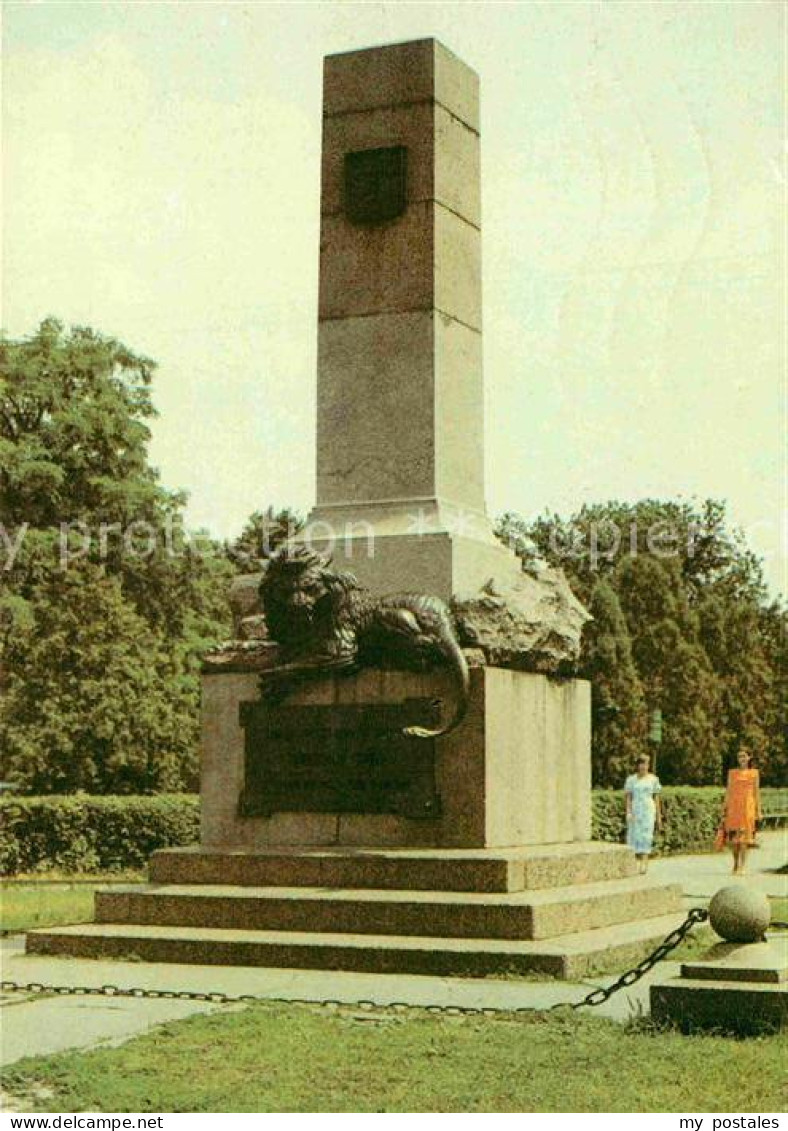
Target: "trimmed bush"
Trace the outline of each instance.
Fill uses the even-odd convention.
[[[662,794],[663,829],[655,838],[655,852],[664,855],[706,851],[712,848],[724,797],[724,790],[717,787],[675,787],[664,787]],[[625,800],[623,791],[600,790],[593,792],[592,837],[597,840],[624,842],[626,837]]]
[[[6,796],[0,800],[0,872],[7,874],[50,871],[91,872],[144,867],[153,851],[160,848],[195,843],[199,838],[199,799],[197,795],[105,796],[76,794],[65,796],[25,797]]]
[[[762,799],[763,816],[772,827],[784,827],[788,822],[788,788],[774,788],[761,789]]]
[[[145,867],[153,850],[196,843],[199,838],[199,796],[184,794],[141,796],[97,796],[77,794],[62,796],[0,798],[0,873],[7,875],[50,871],[79,872],[117,871]],[[666,787],[662,793],[665,822],[654,847],[662,855],[711,850],[725,791],[715,787]],[[624,791],[594,790],[593,795],[592,838],[622,843],[626,835]],[[785,791],[765,789],[763,795],[764,812],[768,812],[773,802],[783,804]]]

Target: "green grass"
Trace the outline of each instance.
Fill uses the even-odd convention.
[[[4,1073],[3,1084],[20,1110],[330,1112],[485,1111],[489,1112],[779,1110],[787,1042],[779,1036],[741,1041],[708,1035],[687,1037],[638,1025],[625,1028],[596,1016],[529,1017],[520,1021],[443,1017],[378,1010],[368,1013],[346,1009],[333,1013],[305,1008],[258,1005],[237,1013],[199,1017],[163,1026],[121,1047],[25,1060]],[[64,881],[9,882],[0,886],[4,930],[91,920],[93,891],[108,881],[94,877]],[[708,947],[713,935],[700,927],[670,958],[696,957]],[[773,918],[788,921],[788,899],[771,899]],[[125,883],[141,878],[137,873],[121,877]]]
[[[140,880],[140,873],[129,873],[122,876],[113,875],[108,878],[86,877],[71,877],[68,881],[40,878],[30,881],[4,881],[0,886],[0,931],[22,931],[40,927],[71,924],[93,921],[93,894],[97,888],[103,887],[112,882],[130,883]]]
[[[705,924],[694,926],[692,931],[679,946],[674,949],[667,957],[667,961],[680,962],[700,958],[711,946],[720,941],[713,929]]]
[[[440,1017],[380,1010],[368,1013],[260,1005],[237,1013],[195,1017],[163,1026],[118,1048],[29,1059],[4,1072],[3,1085],[19,1109],[43,1111],[160,1112],[589,1112],[779,1111],[788,1042],[778,1036],[740,1041],[718,1036],[692,1036],[621,1026],[601,1018],[573,1016],[532,1017],[522,1020]]]

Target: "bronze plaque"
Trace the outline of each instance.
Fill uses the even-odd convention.
[[[392,813],[413,818],[429,818],[439,816],[439,801],[435,784],[435,740],[404,736],[401,728],[412,725],[434,727],[440,720],[440,705],[429,699],[413,699],[394,704],[269,706],[266,702],[241,704],[241,722],[245,730],[245,781],[238,808],[242,816],[269,816],[276,812]]]
[[[399,146],[346,153],[344,175],[344,193],[345,213],[350,221],[356,224],[378,224],[392,220],[404,213],[406,206],[407,152],[406,147]]]

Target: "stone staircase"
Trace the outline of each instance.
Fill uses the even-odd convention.
[[[639,960],[683,919],[681,889],[636,875],[633,854],[621,846],[590,842],[511,849],[280,848],[250,852],[198,848],[158,852],[151,861],[151,883],[96,892],[95,924],[38,930],[27,935],[27,953],[89,957],[139,958],[145,961],[475,976],[533,972],[576,979]]]

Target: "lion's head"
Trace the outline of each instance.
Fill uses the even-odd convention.
[[[353,574],[338,571],[332,568],[332,558],[303,544],[287,544],[274,554],[270,560],[260,586],[260,595],[270,636],[286,650],[299,650],[319,640],[331,631],[348,592],[361,587]]]

